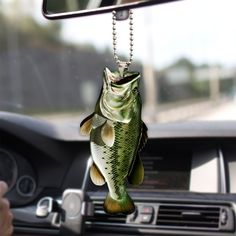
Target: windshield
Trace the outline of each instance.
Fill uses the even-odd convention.
[[[143,103],[143,120],[148,123],[154,123],[199,120],[229,120],[236,119],[236,55],[235,51],[236,33],[236,0],[187,0],[172,3],[142,8],[134,10],[134,61],[130,67],[131,71],[138,71],[142,73],[140,89]],[[68,20],[48,21],[41,16],[41,1],[35,0],[0,0],[0,110],[35,116],[53,122],[79,121],[89,113],[92,113],[102,85],[102,76],[105,66],[112,70],[117,70],[112,50],[112,13],[72,19]],[[126,60],[129,56],[129,21],[117,22],[117,51],[120,57]]]

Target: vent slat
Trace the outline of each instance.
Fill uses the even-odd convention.
[[[122,215],[108,215],[103,209],[103,203],[101,202],[94,202],[94,217],[91,218],[90,221],[96,223],[105,223],[103,224],[110,223],[125,223],[126,221],[126,216]]]
[[[161,205],[159,208],[156,224],[158,226],[174,227],[193,228],[207,228],[216,229],[219,227],[220,207],[211,207],[199,206],[193,205],[195,206],[187,205],[189,206],[183,205]]]
[[[178,212],[180,213],[186,210],[196,211],[209,214],[217,214],[219,213],[219,209],[217,210],[212,210],[208,209],[210,210],[203,209],[205,210],[201,209],[191,209],[187,208],[189,209],[160,209],[161,212],[174,212],[178,213]]]
[[[172,208],[168,207],[162,207],[162,205],[160,210],[165,211],[184,211],[188,210],[195,211],[210,212],[217,213],[219,210],[219,208],[213,208],[215,209],[210,208],[194,207],[184,207],[182,208],[174,206]]]
[[[184,220],[186,221],[172,220],[168,220],[167,224],[168,223],[183,224],[187,224],[196,225],[194,224],[198,225],[199,224],[206,225],[210,224],[211,225],[218,225],[218,222],[212,222],[198,221]],[[157,222],[161,223],[165,223],[167,221],[165,220],[160,220]]]
[[[159,214],[159,218],[163,219],[174,218],[181,220],[186,220],[184,219],[186,218],[181,215],[175,215],[163,214]],[[205,217],[201,217],[199,218],[204,218],[204,220],[214,220],[218,222],[219,217],[217,216],[203,216]],[[197,220],[199,219],[195,217],[192,217],[194,219]],[[190,216],[187,218],[191,218]]]

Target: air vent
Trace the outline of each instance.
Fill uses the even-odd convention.
[[[94,225],[121,225],[126,223],[126,216],[124,215],[110,215],[104,212],[103,207],[103,202],[98,201],[94,201],[94,217],[88,221]]]
[[[195,230],[220,231],[225,230],[223,231],[233,230],[233,214],[229,207],[225,207],[208,205],[174,205],[160,205],[159,207],[156,225],[162,228],[175,228],[180,229]]]

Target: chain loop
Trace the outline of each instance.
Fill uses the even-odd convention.
[[[120,72],[123,77],[123,74],[124,70],[128,70],[128,68],[130,65],[133,59],[133,48],[134,44],[133,24],[133,14],[132,10],[129,10],[129,41],[130,39],[129,46],[130,44],[129,53],[129,58],[127,62],[121,61],[118,56],[117,51],[117,37],[116,20],[117,22],[116,15],[116,11],[113,11],[112,14],[112,25],[113,43],[113,53],[115,61],[118,66]]]

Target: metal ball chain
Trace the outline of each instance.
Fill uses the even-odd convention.
[[[118,66],[118,68],[124,71],[125,70],[127,70],[131,63],[133,59],[133,48],[134,44],[133,43],[134,40],[133,35],[134,37],[133,30],[133,14],[132,10],[129,10],[129,36],[130,43],[129,41],[130,46],[129,50],[130,50],[129,54],[129,58],[127,62],[123,61],[120,60],[117,54],[117,36],[116,23],[117,19],[116,15],[116,11],[113,11],[112,14],[112,25],[113,43],[113,53],[115,61]]]

